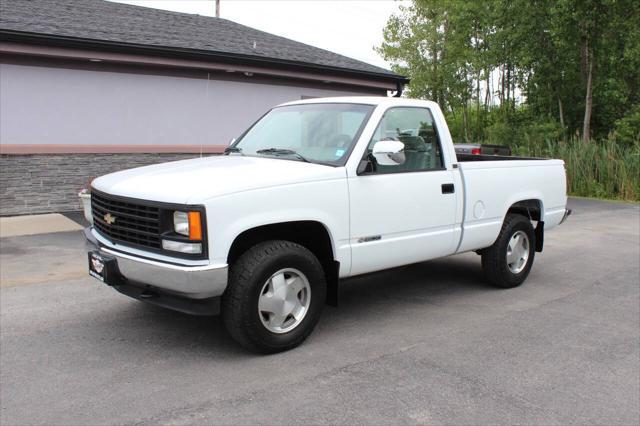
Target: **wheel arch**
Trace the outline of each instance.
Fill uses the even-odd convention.
[[[540,199],[533,198],[531,199],[526,199],[514,202],[509,206],[505,215],[511,213],[520,214],[533,220],[538,221],[543,220],[544,216],[543,203]]]
[[[261,242],[271,240],[285,240],[299,244],[307,248],[318,258],[324,269],[327,282],[327,304],[337,305],[337,290],[340,264],[337,260],[332,236],[325,224],[315,220],[301,220],[299,221],[289,221],[266,224],[244,230],[235,237],[230,247],[227,257],[227,262],[230,266],[248,249]]]
[[[535,252],[542,252],[544,241],[544,215],[543,204],[542,199],[532,198],[522,200],[512,203],[505,214],[505,219],[507,214],[519,214],[528,218],[532,221],[536,221],[535,234]]]

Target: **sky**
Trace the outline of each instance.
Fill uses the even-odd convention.
[[[267,32],[328,50],[390,70],[390,65],[372,49],[383,42],[382,31],[389,17],[398,10],[401,4],[407,4],[407,0],[221,0],[220,17]],[[211,16],[215,16],[215,0],[111,0],[125,3],[180,12]]]

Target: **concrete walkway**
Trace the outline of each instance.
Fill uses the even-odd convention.
[[[82,226],[61,214],[55,213],[50,214],[31,215],[8,217],[0,217],[0,238],[19,236],[71,231],[82,230]]]

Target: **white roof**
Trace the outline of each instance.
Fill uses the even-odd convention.
[[[341,103],[364,104],[376,105],[397,106],[409,106],[432,107],[437,104],[431,101],[393,97],[359,96],[350,96],[348,97],[335,97],[315,98],[289,102],[278,105],[279,106],[307,104],[322,103]]]

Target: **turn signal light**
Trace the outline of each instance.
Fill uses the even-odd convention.
[[[202,240],[202,231],[201,216],[200,212],[196,211],[188,211],[189,231],[189,240]]]

